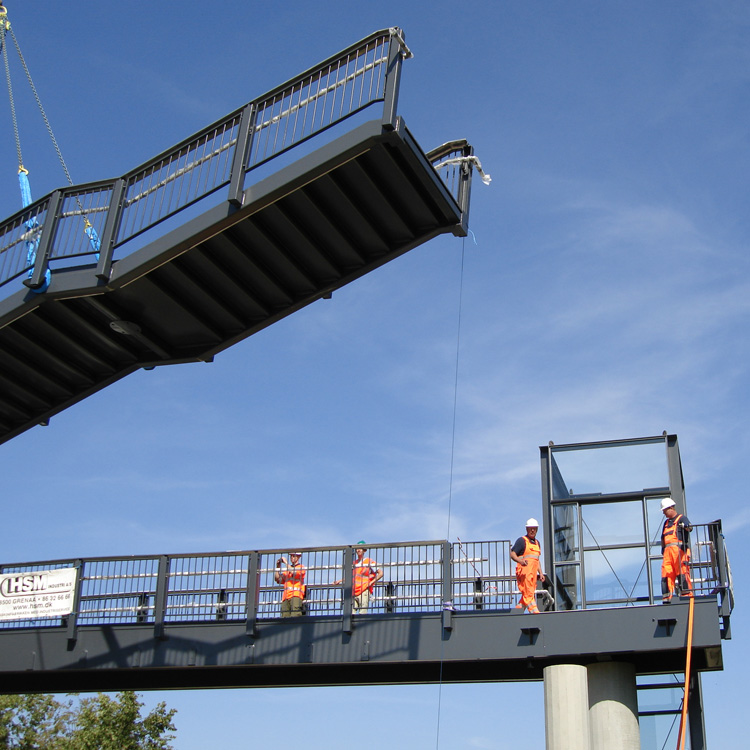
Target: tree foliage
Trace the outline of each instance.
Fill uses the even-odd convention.
[[[44,695],[0,695],[0,748],[17,748],[21,750],[44,750],[57,748],[56,740],[66,733],[70,716],[70,705],[60,703],[50,696]]]
[[[163,702],[144,717],[140,714],[142,705],[134,691],[125,691],[117,694],[115,698],[102,694],[75,702],[71,700],[60,702],[48,695],[0,695],[0,750],[120,750],[171,750],[175,728],[172,722],[176,709],[167,709]]]

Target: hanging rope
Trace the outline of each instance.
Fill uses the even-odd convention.
[[[22,200],[22,206],[26,208],[33,203],[28,171],[24,166],[7,49],[7,34],[10,34],[25,74],[57,156],[69,185],[73,186],[72,179],[32,78],[19,44],[7,16],[7,10],[0,0],[0,45],[2,49],[18,163],[19,186]],[[39,223],[34,215],[25,222],[32,238],[26,241],[27,253],[27,264],[29,268],[29,279],[33,276],[39,242]],[[75,200],[84,222],[84,232],[98,261],[101,243],[96,230],[88,219],[80,199],[76,195]],[[40,288],[31,290],[37,293],[45,292],[51,279],[50,269],[46,268],[45,279]]]
[[[680,726],[678,738],[677,750],[684,750],[689,700],[689,686],[691,675],[691,664],[694,616],[694,605],[695,599],[692,595],[689,600],[689,607],[686,650],[687,650],[685,672],[684,695],[683,700]]]
[[[454,375],[454,391],[452,425],[450,469],[449,482],[448,512],[447,523],[447,533],[446,538],[450,540],[452,493],[454,466],[457,404],[458,381],[460,354],[461,327],[463,287],[465,252],[465,238],[463,238],[462,245],[457,318],[456,349]]]
[[[446,539],[450,540],[452,494],[455,452],[455,445],[458,383],[462,305],[464,273],[465,249],[465,238],[463,238],[462,243],[457,320],[457,331],[454,379],[454,391],[452,425],[450,466],[447,517],[447,526]],[[439,673],[438,701],[436,723],[436,739],[435,744],[436,750],[439,749],[441,708],[442,698],[444,653],[445,641],[442,639]],[[444,608],[453,607],[452,601],[447,601],[443,603]],[[450,561],[444,561],[444,564],[450,564]]]
[[[7,19],[7,10],[5,25],[13,40],[20,61],[42,117],[51,140],[69,185],[74,185],[61,151],[58,144],[32,78],[28,67],[10,23]],[[17,141],[17,148],[19,159],[19,168],[22,168],[22,161],[20,147],[18,140],[15,111],[12,106],[12,114]],[[10,74],[7,72],[9,84],[10,91]]]
[[[23,161],[15,107],[10,69],[7,51],[6,35],[8,31],[12,31],[7,16],[7,11],[0,1],[0,47],[2,51],[8,91],[15,143],[17,154],[19,173],[23,168]]]

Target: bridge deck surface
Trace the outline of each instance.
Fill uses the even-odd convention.
[[[23,289],[0,303],[0,443],[11,438],[142,367],[211,360],[215,354],[434,237],[442,233],[465,234],[462,214],[455,200],[400,119],[395,129],[383,127],[380,121],[369,121],[247,188],[240,208],[225,201],[114,263],[108,282],[97,279],[95,265],[53,270],[51,284],[42,295]]]

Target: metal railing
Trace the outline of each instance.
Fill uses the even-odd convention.
[[[41,236],[42,229],[46,222],[50,198],[49,194],[4,222],[0,226],[0,285],[17,278],[29,271],[30,267],[28,260],[29,243],[37,244]]]
[[[51,262],[70,265],[75,257],[87,256],[87,262],[97,261],[97,276],[107,280],[115,251],[184,210],[227,187],[226,201],[240,205],[247,173],[376,104],[382,104],[381,119],[385,127],[394,127],[402,59],[412,56],[399,29],[393,28],[376,32],[248,104],[118,179],[66,188],[53,192],[0,224],[0,287],[25,274],[31,275],[24,283],[34,289],[42,287]],[[454,179],[453,194],[460,206],[468,206],[468,199],[460,201],[467,188],[464,181]],[[28,241],[37,241],[38,247],[29,253]],[[442,151],[431,163],[446,160]],[[93,227],[98,243],[89,239]]]
[[[209,554],[68,560],[0,566],[0,575],[30,573],[61,568],[77,567],[78,576],[73,615],[77,626],[124,624],[264,620],[279,618],[283,587],[274,581],[277,560],[288,552],[276,549]],[[384,575],[374,587],[367,614],[416,613],[440,612],[446,605],[456,611],[509,609],[517,590],[509,559],[510,541],[462,542],[451,545],[441,540],[372,546],[367,553]],[[346,564],[353,560],[352,547],[303,549],[302,561],[306,569],[305,614],[312,616],[341,616],[352,603],[347,591]],[[1,621],[0,628],[37,627],[59,627],[67,617],[37,617]],[[449,565],[443,563],[448,549]]]
[[[556,609],[571,609],[611,608],[621,606],[648,606],[662,603],[662,580],[661,576],[662,556],[658,525],[655,538],[648,542],[634,542],[613,547],[583,547],[583,552],[597,555],[595,562],[602,562],[609,570],[603,584],[595,585],[590,581],[584,580],[583,567],[579,558],[553,565],[552,577],[556,592]],[[719,604],[719,616],[722,627],[722,637],[730,638],[729,622],[734,603],[734,598],[731,571],[721,521],[717,520],[706,524],[694,524],[690,537],[689,571],[692,595],[699,597],[716,596]],[[612,556],[612,551],[629,553],[628,557],[618,559]],[[689,592],[682,590],[680,595],[688,596]],[[627,565],[621,566],[624,559]]]
[[[284,550],[272,550],[69,560],[0,565],[0,576],[35,573],[63,568],[76,568],[78,575],[71,616],[76,626],[149,623],[159,626],[180,622],[246,621],[251,624],[280,617],[283,587],[274,580],[278,560],[289,553]],[[370,546],[367,555],[384,575],[373,587],[367,614],[434,613],[442,610],[502,612],[511,610],[518,599],[514,564],[510,559],[510,540],[461,542],[451,543],[444,541],[423,541]],[[352,616],[351,569],[354,552],[352,546],[303,549],[302,562],[306,569],[304,611],[309,616]],[[694,526],[692,570],[694,596],[719,596],[719,615],[728,636],[729,616],[734,606],[731,575],[720,521]],[[42,616],[0,620],[0,629],[31,627],[59,627],[71,618]],[[540,608],[551,608],[551,596],[539,590]],[[7,595],[0,585],[0,598]]]
[[[694,596],[717,596],[719,600],[720,616],[727,626],[729,616],[734,606],[734,597],[730,566],[721,521],[717,520],[706,524],[694,524],[690,536],[690,546],[689,569],[691,589]],[[660,544],[654,544],[658,554],[649,555],[654,570],[649,603],[659,603],[662,598],[660,570],[661,566]],[[688,592],[681,591],[682,596]]]

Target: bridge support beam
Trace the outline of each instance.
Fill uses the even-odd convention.
[[[572,748],[579,750],[591,750],[589,731],[589,710],[587,672],[587,666],[572,664],[562,664],[545,667],[543,671],[544,679],[545,732],[547,750],[568,750]]]
[[[588,676],[588,689],[590,744],[591,750],[605,749],[610,750],[640,750],[640,734],[638,718],[638,705],[635,667],[631,664],[616,662],[591,663],[587,668]]]

